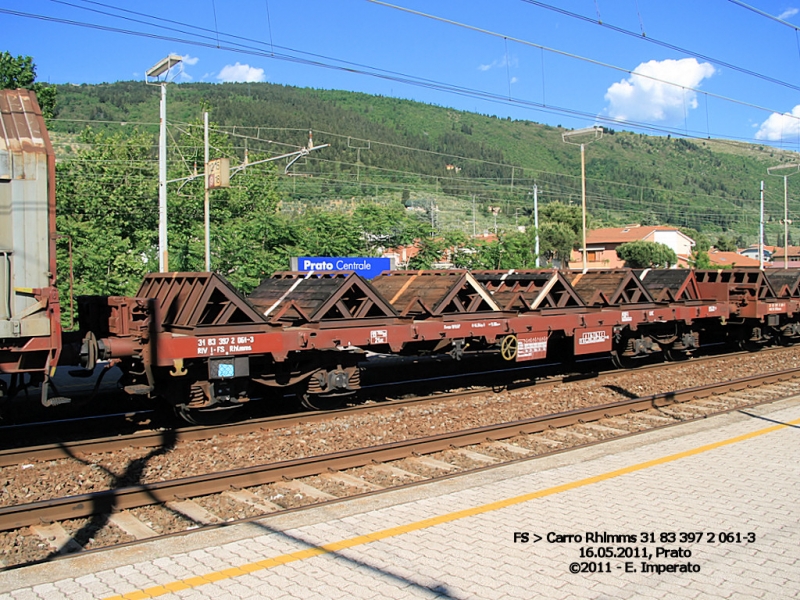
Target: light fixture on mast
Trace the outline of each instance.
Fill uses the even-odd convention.
[[[788,262],[788,244],[789,226],[791,222],[788,217],[788,177],[800,172],[800,163],[794,163],[790,164],[773,166],[767,169],[769,175],[778,176],[782,176],[784,181],[784,216],[783,220],[784,228],[784,263],[783,268],[787,269],[789,265]]]
[[[603,132],[603,128],[599,126],[594,126],[562,133],[562,140],[565,144],[580,145],[581,155],[582,206],[582,254],[583,272],[586,273],[588,269],[587,262],[586,235],[586,188],[585,165],[585,145],[586,145],[602,138]],[[578,138],[582,141],[573,141],[572,138]]]
[[[159,272],[168,272],[167,214],[167,183],[166,178],[167,174],[166,161],[167,142],[166,121],[166,85],[170,69],[182,62],[183,58],[175,54],[170,54],[146,71],[145,84],[161,86],[159,149]],[[158,78],[164,74],[164,79],[159,81]],[[147,81],[152,79],[157,81]]]

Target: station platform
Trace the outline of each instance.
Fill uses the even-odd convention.
[[[556,455],[394,492],[104,552],[71,557],[44,564],[0,573],[0,600],[127,598],[201,599],[286,598],[492,598],[787,598],[800,596],[800,396],[750,410],[736,412]]]

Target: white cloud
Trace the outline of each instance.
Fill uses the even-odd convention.
[[[478,70],[484,72],[496,68],[505,68],[507,65],[515,69],[518,65],[518,59],[515,57],[508,57],[504,55],[503,57],[492,62],[487,64],[482,64],[478,66]]]
[[[191,56],[187,54],[188,55],[182,56],[182,62],[188,65],[193,66],[197,64],[200,58],[196,57],[191,57]]]
[[[797,138],[800,134],[800,105],[796,105],[791,112],[782,114],[774,113],[767,118],[760,126],[759,131],[755,134],[756,139],[770,141],[778,141],[788,138]]]
[[[608,103],[607,112],[614,119],[672,123],[682,121],[687,111],[698,107],[695,91],[686,88],[697,88],[702,81],[715,73],[714,67],[708,63],[700,63],[694,58],[677,60],[651,61],[639,65],[629,78],[613,84],[608,88],[605,98]]]
[[[794,8],[790,8],[781,13],[778,17],[778,19],[782,20],[786,20],[796,15],[800,12],[800,9]]]
[[[216,78],[222,82],[262,82],[266,80],[265,73],[263,69],[258,68],[236,62],[235,65],[226,65],[219,73]]]

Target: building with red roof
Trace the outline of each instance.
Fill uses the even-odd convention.
[[[694,240],[684,234],[674,227],[666,226],[652,226],[630,225],[622,228],[605,228],[592,230],[587,233],[587,265],[589,269],[606,269],[623,267],[626,262],[617,256],[616,248],[625,243],[640,241],[645,241],[661,243],[669,247],[678,255],[689,256],[695,244]],[[577,267],[582,266],[582,254],[580,250],[574,250],[570,258],[570,266]]]

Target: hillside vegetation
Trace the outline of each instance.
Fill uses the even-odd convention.
[[[580,153],[578,147],[562,143],[562,129],[525,121],[513,121],[409,101],[350,92],[289,87],[271,84],[197,84],[170,85],[168,106],[172,143],[182,145],[187,123],[198,123],[205,108],[216,126],[233,135],[231,151],[240,162],[246,151],[278,154],[306,144],[309,130],[314,130],[314,144],[331,144],[294,165],[291,172],[308,177],[281,178],[278,184],[281,206],[295,211],[314,206],[353,208],[361,199],[400,199],[425,211],[435,228],[470,233],[494,228],[494,216],[488,207],[501,207],[497,220],[500,229],[526,223],[532,211],[532,185],[538,185],[540,202],[580,203]],[[783,210],[783,181],[767,175],[766,167],[796,161],[795,154],[766,147],[716,140],[674,139],[607,130],[603,138],[586,147],[588,211],[596,224],[657,223],[693,228],[714,238],[724,231],[743,242],[754,242],[758,227],[759,182],[767,180],[768,243],[777,242]],[[158,118],[158,89],[138,81],[109,84],[58,87],[57,119],[50,125],[64,143],[91,122],[93,128],[120,130],[119,123],[145,123],[137,128],[155,135]],[[170,163],[185,158],[172,149]]]

